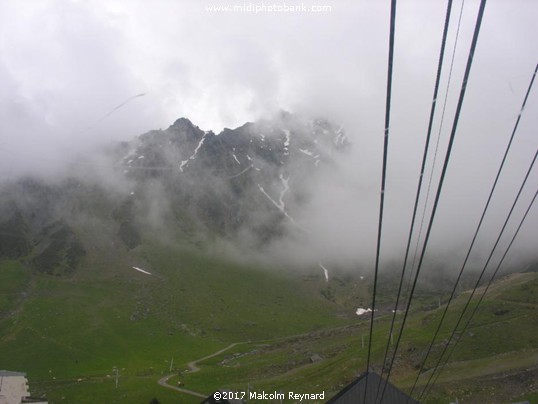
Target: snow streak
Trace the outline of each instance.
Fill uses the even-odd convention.
[[[324,272],[325,278],[327,283],[329,281],[328,270],[320,263],[318,263],[321,268]]]
[[[133,266],[132,267],[132,268],[138,271],[148,275],[152,275],[153,274],[149,272],[137,267]]]
[[[208,132],[205,132],[196,148],[195,149],[192,155],[186,160],[181,161],[180,166],[180,171],[183,172],[183,168],[189,161],[190,160],[194,160],[199,150],[203,144],[205,140],[205,138]]]

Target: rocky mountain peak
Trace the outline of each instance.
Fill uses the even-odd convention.
[[[324,119],[310,120],[282,111],[271,119],[250,122],[234,129],[225,129],[218,134],[201,129],[186,118],[180,118],[165,130],[154,130],[117,145],[113,152],[100,157],[115,159],[111,166],[120,169],[111,174],[121,186],[117,191],[102,188],[94,182],[85,182],[88,176],[77,178],[75,173],[67,180],[56,185],[20,182],[0,200],[0,228],[18,227],[21,242],[16,244],[1,240],[0,257],[32,255],[33,261],[50,273],[71,272],[88,246],[78,236],[86,233],[76,231],[84,215],[82,211],[88,208],[93,218],[98,213],[104,228],[111,229],[109,244],[122,243],[125,248],[132,249],[143,243],[145,233],[156,227],[166,228],[177,237],[191,240],[218,237],[230,239],[248,234],[248,239],[255,247],[280,236],[291,228],[300,228],[296,215],[309,197],[309,184],[326,168],[336,162],[348,144],[343,128]]]

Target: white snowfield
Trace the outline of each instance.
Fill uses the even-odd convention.
[[[132,268],[138,271],[148,275],[153,275],[153,274],[140,268],[133,266],[132,267]]]
[[[373,311],[369,308],[367,309],[362,308],[358,308],[356,311],[356,313],[359,317],[360,316],[368,312],[369,312]]]

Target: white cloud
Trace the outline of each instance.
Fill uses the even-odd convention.
[[[389,12],[389,1],[330,1],[331,13],[209,13],[204,7],[225,2],[201,1],[5,1],[0,1],[0,171],[5,175],[31,171],[54,171],[75,154],[112,139],[127,139],[150,129],[164,128],[183,115],[204,129],[220,130],[224,126],[233,127],[281,108],[311,114],[322,114],[345,124],[356,150],[346,163],[348,181],[360,181],[360,186],[349,194],[335,189],[334,198],[350,200],[364,189],[369,213],[362,220],[370,226],[378,193],[384,113]],[[455,214],[476,216],[516,117],[538,53],[538,27],[534,20],[538,6],[534,1],[489,0],[487,7],[446,186],[444,213],[449,221]],[[445,9],[443,2],[421,0],[398,3],[389,165],[387,189],[388,222],[406,223],[405,214],[411,205],[426,130]],[[508,169],[510,180],[502,190],[506,204],[538,144],[535,132],[538,122],[536,90],[529,102]],[[441,153],[452,119],[479,2],[466,1],[441,146]],[[455,1],[448,47],[451,51],[460,1]],[[100,119],[127,98],[146,92],[104,119]],[[444,96],[449,59],[447,55],[440,98]],[[314,202],[320,206],[333,202],[321,199]],[[324,221],[311,223],[323,228]],[[309,5],[325,2],[304,1]]]

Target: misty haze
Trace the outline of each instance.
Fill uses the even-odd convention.
[[[532,403],[538,401],[538,217],[535,202],[538,186],[536,159],[538,154],[537,27],[538,4],[529,0],[365,1],[238,3],[191,1],[0,1],[0,403],[452,403]]]

